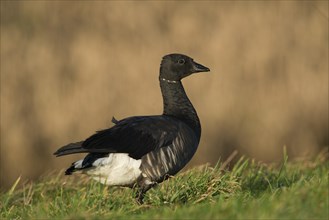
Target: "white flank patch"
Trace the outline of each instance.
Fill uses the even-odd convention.
[[[141,175],[141,170],[139,169],[141,164],[141,160],[136,160],[128,156],[128,154],[120,153],[111,153],[108,157],[100,158],[93,162],[93,167],[83,172],[89,175],[95,180],[107,185],[116,185],[125,186],[130,185],[136,182],[137,178]]]

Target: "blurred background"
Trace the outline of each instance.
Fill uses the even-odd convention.
[[[25,180],[34,180],[44,173],[65,168],[73,161],[83,156],[78,155],[56,158],[51,154],[58,148],[68,143],[85,139],[96,131],[111,126],[111,116],[121,119],[128,116],[162,114],[162,101],[158,80],[159,65],[163,55],[175,52],[187,54],[211,69],[210,73],[197,74],[183,81],[186,91],[197,110],[202,123],[202,139],[198,150],[188,167],[209,163],[213,165],[220,159],[224,160],[236,149],[240,154],[265,162],[279,162],[282,158],[283,146],[286,146],[290,158],[312,157],[328,147],[328,1],[277,1],[157,2],[63,1],[1,1],[1,189],[7,189],[20,175]]]

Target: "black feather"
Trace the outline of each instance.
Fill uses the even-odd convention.
[[[109,155],[106,153],[89,153],[84,159],[82,163],[82,165],[81,169],[83,169],[91,167],[96,160],[100,158],[106,157]]]
[[[82,143],[84,142],[80,141],[82,142],[71,143],[58,149],[58,150],[53,154],[57,156],[57,157],[66,155],[71,154],[78,153],[82,153],[89,152],[82,148]]]
[[[65,175],[71,175],[76,169],[74,163],[72,163],[72,165],[65,171]]]
[[[113,124],[117,124],[118,122],[118,120],[113,116],[111,121]]]

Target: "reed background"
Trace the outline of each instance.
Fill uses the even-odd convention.
[[[34,180],[44,173],[64,168],[82,155],[55,158],[52,154],[57,148],[70,142],[82,140],[100,129],[111,126],[112,115],[119,119],[134,115],[161,114],[162,102],[158,82],[159,63],[163,55],[174,52],[184,53],[210,68],[211,73],[201,73],[184,80],[185,89],[197,110],[202,123],[203,132],[200,147],[188,167],[206,163],[215,164],[219,158],[224,159],[236,149],[242,154],[267,162],[281,160],[282,146],[286,146],[290,157],[311,157],[328,146],[328,1],[258,1],[178,2],[36,1],[1,1],[1,188],[6,189],[21,175],[23,179]]]

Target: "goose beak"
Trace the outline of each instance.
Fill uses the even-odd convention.
[[[209,72],[210,70],[209,68],[202,65],[193,61],[193,73],[202,72]]]

